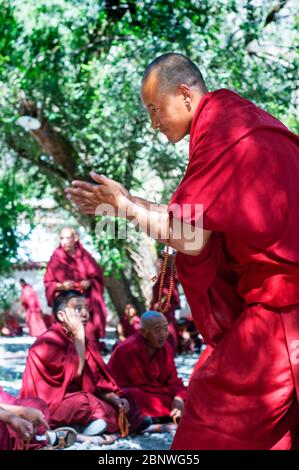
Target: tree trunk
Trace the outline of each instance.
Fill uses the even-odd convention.
[[[122,272],[120,279],[110,276],[106,276],[104,279],[105,285],[107,289],[112,302],[116,310],[119,317],[123,314],[126,304],[130,303],[134,305],[140,314],[144,313],[145,307],[143,302],[138,299],[132,294],[128,280],[127,280]]]

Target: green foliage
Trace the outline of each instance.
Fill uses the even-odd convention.
[[[26,187],[20,183],[16,177],[14,171],[7,171],[0,179],[0,275],[4,274],[8,272],[12,261],[17,261],[18,255],[18,248],[21,241],[25,239],[28,234],[29,230],[25,234],[20,231],[19,228],[21,222],[26,216],[27,223],[32,221],[32,211],[23,201],[27,194],[29,195]]]
[[[14,302],[18,299],[19,293],[19,292],[14,281],[7,279],[2,279],[0,285],[0,319],[5,310],[9,309]]]

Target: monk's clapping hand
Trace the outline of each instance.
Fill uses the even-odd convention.
[[[100,215],[102,214],[113,215],[119,211],[126,211],[126,203],[131,197],[129,192],[119,183],[103,175],[99,175],[92,171],[90,174],[95,183],[92,183],[76,180],[72,182],[72,187],[70,187],[65,190],[68,199],[72,200],[78,207],[81,213],[89,215],[94,214]],[[111,209],[109,213],[109,205]]]

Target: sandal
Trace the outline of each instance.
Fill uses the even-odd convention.
[[[77,434],[76,430],[70,427],[61,427],[56,429],[52,431],[55,432],[56,438],[55,442],[53,446],[54,449],[61,449],[69,447],[73,445],[77,440]]]

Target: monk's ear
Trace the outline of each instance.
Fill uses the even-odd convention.
[[[141,328],[140,331],[141,335],[145,338],[146,338],[146,330],[143,328]]]
[[[74,237],[76,244],[80,239],[80,238],[78,234],[76,233],[78,232],[74,232]]]
[[[189,86],[185,84],[181,84],[178,88],[178,93],[179,91],[180,96],[184,103],[188,110],[189,106],[190,107],[192,99],[192,95],[191,90]]]
[[[57,314],[57,320],[61,323],[63,320],[63,313],[65,312],[61,311],[58,311]]]

